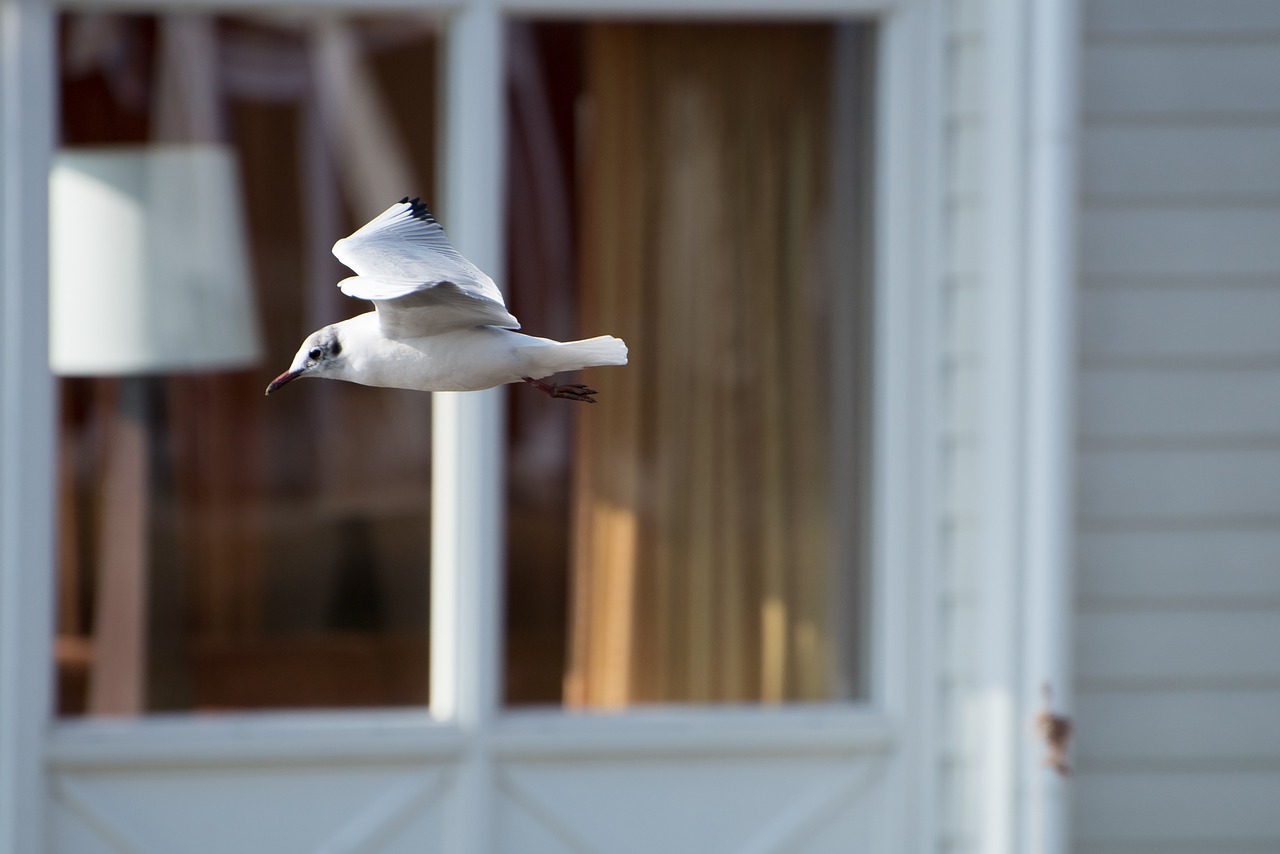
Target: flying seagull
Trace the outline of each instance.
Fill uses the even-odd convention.
[[[305,340],[289,368],[265,388],[268,395],[299,377],[324,377],[368,385],[429,391],[473,391],[519,381],[527,382],[553,397],[594,403],[595,391],[583,385],[544,383],[543,377],[587,367],[627,364],[627,347],[622,340],[608,335],[566,343],[522,334],[493,280],[456,251],[423,202],[406,197],[332,248],[335,256],[358,274],[338,283],[343,294],[373,301],[375,310],[315,331]]]

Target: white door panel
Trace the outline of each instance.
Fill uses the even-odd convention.
[[[293,768],[229,766],[60,773],[53,777],[54,852],[119,851],[147,854],[252,851],[286,852],[440,850],[450,776],[448,767],[389,766],[344,767],[301,765]]]
[[[504,766],[499,772],[499,852],[530,852],[520,832],[536,824],[559,844],[546,850],[619,854],[643,854],[647,852],[850,851],[846,842],[837,850],[809,841],[825,838],[825,831],[835,824],[862,837],[870,830],[865,802],[874,798],[871,783],[878,778],[884,761],[833,756],[823,759],[802,760],[741,757],[527,764]]]
[[[647,854],[651,852],[842,852],[870,850],[883,791],[879,785],[888,760],[876,754],[853,758],[838,750],[825,758],[764,758],[748,756],[694,756],[685,758],[586,760],[579,757],[531,762],[498,762],[493,816],[495,851],[517,854]],[[454,764],[396,765],[354,767],[325,764],[289,768],[249,766],[149,768],[57,773],[53,779],[53,854],[253,852],[426,852],[443,850],[452,810],[460,808]]]

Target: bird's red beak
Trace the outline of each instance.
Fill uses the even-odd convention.
[[[302,375],[303,371],[300,370],[296,371],[287,371],[283,373],[276,378],[266,387],[265,394],[270,395],[281,387]]]

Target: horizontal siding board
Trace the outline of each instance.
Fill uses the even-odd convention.
[[[1086,0],[1083,14],[1088,35],[1187,35],[1205,37],[1227,34],[1248,35],[1263,30],[1280,31],[1280,4],[1272,0]]]
[[[1273,198],[1280,193],[1280,124],[1273,127],[1169,126],[1104,126],[1089,128],[1081,137],[1081,192],[1089,200],[1138,197],[1155,200],[1190,201],[1228,196],[1251,198]]]
[[[1081,331],[1080,352],[1087,356],[1177,356],[1221,355],[1280,356],[1280,288],[1143,289],[1085,289],[1079,299]]]
[[[1086,450],[1079,455],[1080,475],[1078,510],[1082,522],[1112,519],[1140,521],[1185,522],[1227,521],[1238,518],[1280,517],[1280,450],[1217,451],[1213,450]]]
[[[1079,613],[1076,636],[1079,675],[1082,680],[1101,680],[1110,686],[1121,680],[1147,680],[1178,681],[1249,679],[1272,680],[1280,676],[1280,612],[1255,612],[1230,614],[1190,612],[1110,613]]]
[[[1176,851],[1191,841],[1242,841],[1254,839],[1280,840],[1280,776],[1241,773],[1096,775],[1079,774],[1075,786],[1077,839],[1082,843],[1168,840],[1174,846],[1162,850]]]
[[[1280,443],[1280,370],[1183,370],[1169,371],[1142,369],[1089,370],[1082,372],[1077,386],[1080,404],[1079,431],[1084,441],[1113,439],[1201,440],[1210,443],[1265,441]]]
[[[1280,272],[1280,209],[1222,208],[1199,207],[1186,209],[1086,209],[1080,221],[1081,272],[1087,276],[1126,275],[1272,275]]]
[[[1280,34],[1280,3],[1275,0],[1083,0],[1080,255],[1079,334],[1075,664],[1077,677],[1073,849],[1081,854],[1238,854],[1280,851],[1280,317]]]
[[[1128,121],[1139,117],[1256,115],[1263,114],[1280,116],[1280,87],[1274,84],[1280,77],[1280,51],[1275,43],[1237,44],[1095,44],[1084,49],[1082,72],[1082,97],[1086,119],[1121,117]]]
[[[1077,539],[1078,595],[1082,601],[1103,602],[1110,600],[1145,601],[1154,604],[1173,601],[1208,603],[1280,597],[1280,529],[1245,531],[1211,531],[1177,530],[1162,532],[1083,532]]]
[[[1217,288],[1280,288],[1280,270],[1249,273],[1166,271],[1155,273],[1138,270],[1125,273],[1110,273],[1094,272],[1082,273],[1079,277],[1080,290],[1126,289],[1159,290],[1211,290]]]
[[[1277,725],[1280,720],[1280,691],[1227,691],[1213,692],[1175,691],[1171,692],[1102,693],[1084,692],[1077,695],[1073,715],[1080,737],[1076,760],[1080,771],[1130,764],[1181,762],[1191,765],[1221,766],[1235,763],[1248,767],[1265,760],[1280,764],[1280,739],[1277,735]]]

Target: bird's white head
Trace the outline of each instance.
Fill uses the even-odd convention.
[[[340,324],[335,324],[323,328],[311,334],[304,342],[298,351],[289,369],[273,380],[266,388],[266,394],[270,395],[284,385],[300,377],[340,377],[346,364],[342,339],[339,329]]]

